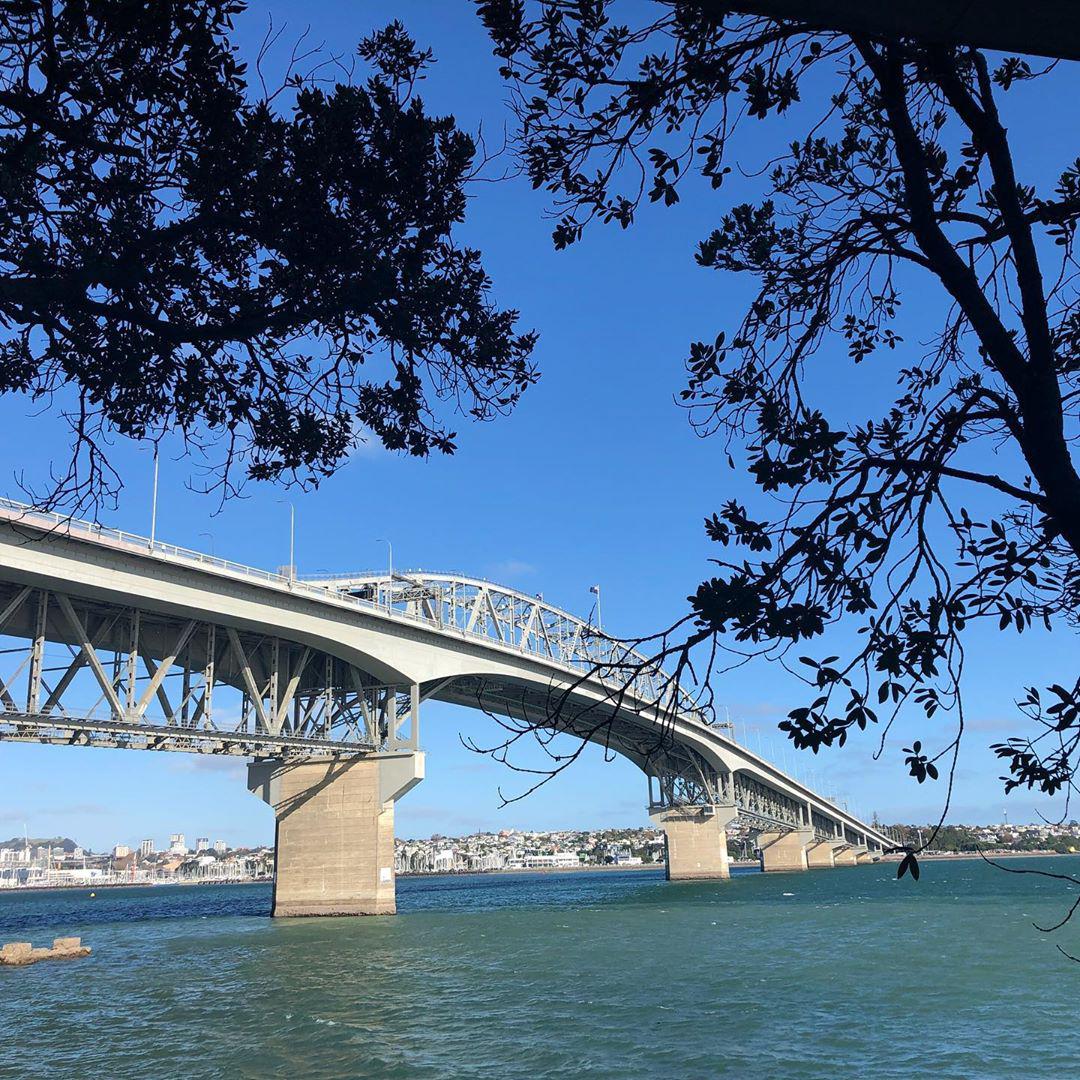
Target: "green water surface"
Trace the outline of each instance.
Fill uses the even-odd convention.
[[[388,918],[270,920],[268,886],[130,889],[99,892],[0,893],[0,939],[46,943],[60,934],[80,934],[94,953],[85,960],[0,970],[0,1075],[7,1077],[370,1077],[961,1078],[1072,1077],[1080,1066],[1080,967],[1055,951],[1054,942],[1080,952],[1080,925],[1049,938],[1032,928],[1032,920],[1056,921],[1076,895],[1056,881],[1006,874],[976,860],[925,864],[921,883],[895,880],[895,866],[878,865],[796,874],[741,874],[726,883],[669,884],[653,871],[450,877],[398,881],[400,915]],[[1077,872],[1080,860],[1015,860],[1011,866]]]

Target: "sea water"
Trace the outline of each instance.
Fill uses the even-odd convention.
[[[1057,921],[1076,894],[1050,878],[1005,873],[977,860],[924,863],[922,881],[897,880],[890,864],[792,874],[738,873],[728,882],[669,884],[658,871],[612,871],[399,879],[397,917],[270,920],[268,885],[173,887],[0,893],[0,942],[79,934],[94,951],[88,959],[0,970],[0,1075],[10,1077],[564,1078],[997,1078],[1070,1076],[1080,1068],[1080,967],[1055,950],[1055,942],[1080,953],[1080,924],[1053,936],[1040,933],[1031,923]],[[1080,859],[1010,860],[1011,867],[1075,873]]]

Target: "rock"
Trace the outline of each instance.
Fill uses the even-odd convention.
[[[32,963],[32,945],[28,942],[13,942],[4,945],[0,950],[0,963],[14,965]]]
[[[54,939],[52,948],[33,948],[30,942],[18,942],[8,943],[0,947],[0,964],[11,966],[23,966],[47,959],[58,958],[77,958],[89,955],[91,951],[89,947],[82,946],[80,937],[64,937]]]

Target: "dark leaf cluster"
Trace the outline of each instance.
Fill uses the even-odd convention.
[[[149,4],[126,0],[2,0],[0,21],[0,391],[61,397],[76,439],[70,472],[58,476],[53,501],[93,502],[111,482],[106,450],[110,434],[152,439],[175,430],[196,447],[223,446],[216,482],[226,485],[235,459],[254,477],[315,482],[332,471],[364,435],[413,455],[453,451],[455,435],[439,405],[481,420],[511,408],[536,375],[530,359],[534,336],[516,329],[516,312],[496,308],[479,255],[452,238],[465,213],[465,187],[475,166],[476,145],[450,118],[430,115],[414,89],[429,58],[395,22],[359,46],[367,78],[356,82],[330,57],[298,56],[278,90],[256,93],[230,36],[240,0],[186,0]]]
[[[1009,94],[1052,93],[1054,74],[1015,57],[994,62],[975,49],[819,30],[797,20],[741,14],[720,5],[670,0],[639,9],[603,0],[486,1],[478,5],[514,97],[523,162],[534,185],[549,193],[558,217],[556,245],[574,243],[595,223],[629,225],[648,202],[672,205],[694,185],[717,193],[717,220],[696,249],[701,269],[744,278],[751,297],[739,317],[689,347],[682,401],[697,432],[739,447],[767,511],[728,502],[704,524],[720,552],[681,622],[661,635],[665,656],[700,657],[705,700],[712,675],[755,654],[781,661],[842,623],[858,631],[844,655],[801,658],[807,694],[780,726],[797,747],[817,752],[874,726],[882,743],[900,715],[956,722],[952,736],[912,738],[903,753],[906,771],[921,784],[955,767],[963,732],[964,630],[985,623],[1005,634],[1075,624],[1080,596],[1080,479],[1074,449],[1080,434],[1080,309],[1074,241],[1080,214],[1080,169],[1071,150],[1057,183],[1038,185],[1022,175],[1003,115]],[[1077,692],[1056,687],[1048,707],[1034,697],[1021,706],[1036,730],[995,748],[1010,770],[1005,786],[1035,787],[1048,794],[1071,790],[1078,756]],[[765,164],[743,149],[742,128],[765,120],[781,131]],[[904,300],[924,317],[937,313],[937,333],[906,342],[896,326]],[[739,198],[723,201],[733,169],[740,173]],[[859,406],[891,387],[895,390],[878,409]],[[918,876],[913,852],[899,871]]]

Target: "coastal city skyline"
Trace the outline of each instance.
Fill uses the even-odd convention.
[[[13,837],[0,843],[0,891],[49,889],[258,883],[272,880],[275,864],[273,845],[239,845],[173,832],[161,847],[153,838],[144,838],[136,847],[120,842],[105,851],[94,851],[69,837]],[[647,827],[555,830],[503,830],[462,835],[394,838],[394,871],[400,877],[458,874],[520,874],[590,870],[663,870],[667,855],[665,836],[661,829]],[[1080,821],[1059,824],[1006,822],[945,828],[925,853],[928,858],[981,854],[993,857],[1039,853],[1075,854],[1080,848]],[[757,830],[746,822],[735,822],[727,827],[726,847],[733,866],[745,869],[758,866]],[[880,826],[899,845],[920,845],[933,829],[933,823]]]
[[[27,827],[23,834],[0,839],[0,860],[23,848],[34,851],[50,841],[64,841],[74,851],[125,858],[131,854],[141,858],[150,855],[222,853],[234,850],[272,850],[272,845],[256,842],[230,843],[224,840],[197,836],[181,829],[170,833],[165,837],[144,837],[137,842],[120,839],[99,849],[79,843],[68,829],[47,837]],[[516,846],[557,848],[562,845],[591,847],[621,835],[662,839],[663,831],[655,827],[593,826],[563,829],[507,828],[466,832],[433,832],[427,835],[417,835],[400,832],[395,838],[397,845],[435,845],[441,842],[455,843],[476,839],[493,839]],[[951,826],[952,832],[970,836],[977,843],[992,844],[1004,837],[1024,838],[1075,837],[1080,841],[1080,821],[1073,817],[1059,822],[1035,821],[1011,821],[1006,818],[996,822],[960,822]],[[910,831],[930,832],[936,822],[878,823],[884,832],[898,837]],[[753,828],[745,823],[734,822],[727,830],[729,841],[753,835]]]

